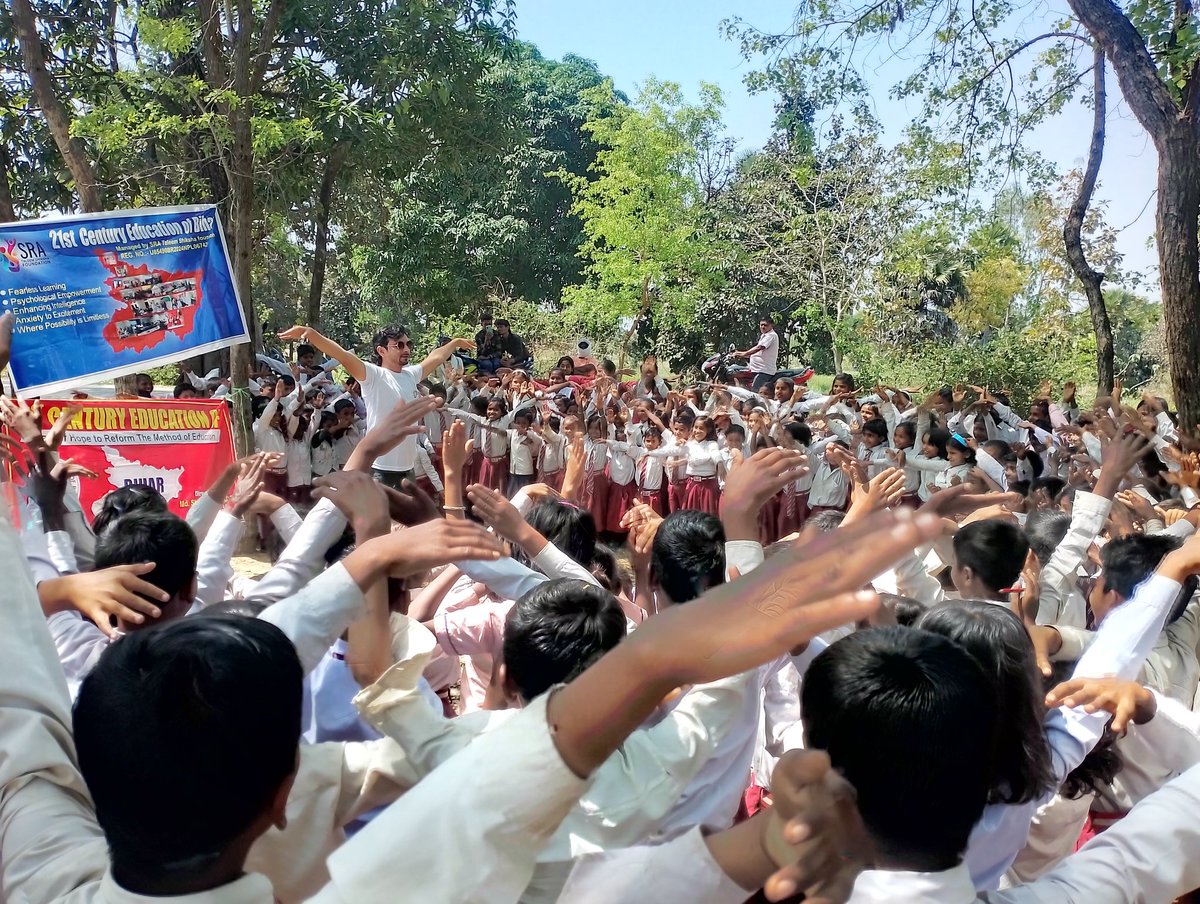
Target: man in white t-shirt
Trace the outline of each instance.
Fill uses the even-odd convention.
[[[770,317],[763,317],[760,323],[760,336],[756,345],[745,351],[736,352],[734,356],[749,358],[749,367],[754,376],[752,388],[756,391],[763,386],[773,382],[776,374],[779,349],[779,338],[774,329],[774,324]]]
[[[413,401],[419,396],[418,383],[447,361],[455,351],[474,349],[475,343],[466,339],[454,339],[434,351],[418,365],[409,364],[414,344],[403,327],[386,328],[375,335],[372,342],[374,363],[366,362],[310,327],[295,326],[279,334],[281,339],[306,343],[339,362],[353,378],[361,384],[362,397],[367,407],[367,431],[371,429],[401,401]],[[377,459],[373,466],[376,479],[388,486],[398,489],[405,478],[412,479],[416,458],[416,436],[410,436],[403,440],[396,448]]]

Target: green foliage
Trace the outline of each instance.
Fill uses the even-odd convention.
[[[702,149],[718,139],[722,101],[718,88],[702,84],[700,104],[685,104],[679,85],[649,80],[632,107],[621,102],[609,81],[583,93],[591,111],[583,128],[601,148],[588,177],[563,170],[556,174],[570,187],[574,200],[572,210],[583,222],[584,238],[580,253],[586,261],[585,284],[566,288],[563,294],[564,320],[599,333],[613,333],[622,320],[639,315],[643,283],[648,280],[656,293],[651,315],[638,331],[642,349],[653,350],[674,367],[694,362],[710,341],[709,325],[700,318],[700,301],[720,288],[724,281],[722,262],[731,255],[729,245],[706,228],[703,187],[699,178]]]

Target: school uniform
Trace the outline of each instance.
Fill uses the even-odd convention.
[[[585,439],[584,454],[584,474],[580,497],[581,507],[589,510],[592,514],[599,531],[607,523],[608,479],[606,475],[607,459],[607,439],[594,440],[590,436]]]
[[[612,533],[624,533],[628,529],[621,526],[621,520],[634,502],[638,489],[635,479],[637,471],[637,459],[636,450],[627,443],[613,440],[608,442],[608,494],[605,525],[602,529]]]
[[[537,463],[544,441],[531,427],[523,435],[513,428],[507,431],[509,450],[509,463],[508,496],[513,496],[518,491],[536,481]]]
[[[541,435],[543,440],[542,446],[538,453],[537,467],[538,479],[543,483],[557,491],[561,490],[564,479],[568,445],[566,437],[546,428]]]

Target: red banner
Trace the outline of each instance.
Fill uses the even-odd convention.
[[[230,419],[226,404],[219,400],[90,400],[76,403],[82,408],[69,425],[59,451],[60,458],[70,458],[96,472],[99,478],[80,480],[80,502],[90,520],[106,493],[131,484],[145,484],[163,493],[171,511],[185,518],[189,509],[234,459]],[[42,426],[44,431],[54,424],[67,403],[62,400],[42,400]]]

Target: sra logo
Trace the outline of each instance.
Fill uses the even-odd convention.
[[[48,262],[48,256],[44,246],[39,241],[20,241],[9,239],[0,239],[0,257],[3,258],[9,272],[15,273],[20,272],[22,265],[28,266]]]

